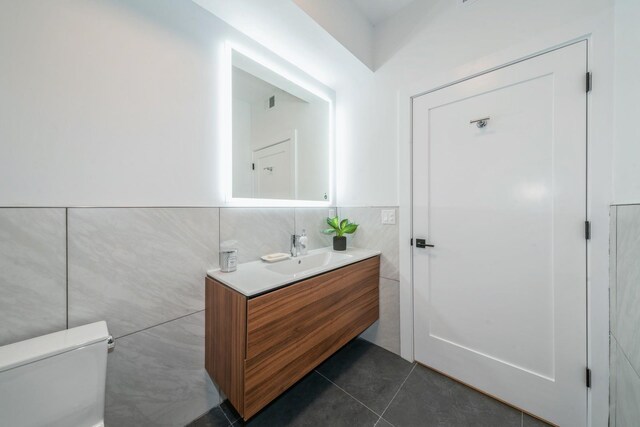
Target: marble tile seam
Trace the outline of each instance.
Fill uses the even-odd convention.
[[[199,310],[165,321],[161,322],[157,324],[138,330],[119,336],[113,338],[117,340],[123,338],[142,332],[152,329],[159,326],[163,325],[194,315],[205,311],[204,308],[203,310]]]
[[[619,351],[621,355],[625,358],[627,362],[635,373],[637,376],[639,380],[640,378],[640,372],[638,372],[635,366],[631,363],[631,359],[628,356],[626,352],[622,347],[617,339],[616,340],[616,344]]]

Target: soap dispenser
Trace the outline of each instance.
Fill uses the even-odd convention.
[[[308,238],[306,234],[306,230],[304,228],[299,238],[299,254],[302,255],[307,255],[308,251],[307,247],[308,243]]]

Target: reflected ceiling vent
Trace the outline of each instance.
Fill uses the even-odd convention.
[[[464,6],[468,5],[477,1],[478,0],[456,0],[459,7],[460,6]]]

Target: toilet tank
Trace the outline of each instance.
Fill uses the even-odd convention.
[[[106,323],[101,321],[0,347],[0,426],[24,427],[47,426],[58,427],[103,426],[107,354],[109,336]]]

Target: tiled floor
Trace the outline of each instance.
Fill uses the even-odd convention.
[[[244,426],[322,426],[339,427],[376,426],[380,427],[393,426],[486,426],[497,427],[506,426],[523,427],[546,426],[546,424],[426,368],[407,362],[396,355],[361,339],[357,338],[245,424],[227,402],[204,415],[189,426]]]

